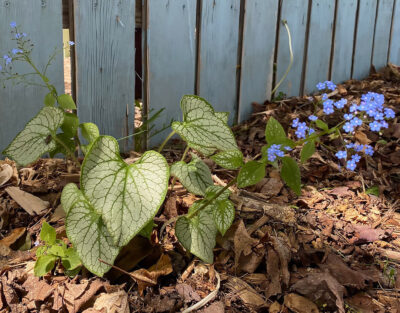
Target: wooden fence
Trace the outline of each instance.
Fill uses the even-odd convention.
[[[133,133],[135,97],[142,99],[146,112],[166,108],[162,115],[155,123],[158,128],[174,119],[180,120],[179,99],[185,94],[197,94],[207,99],[218,111],[230,111],[229,123],[236,123],[250,117],[252,102],[262,102],[270,97],[273,86],[283,75],[289,63],[288,35],[281,21],[286,20],[291,31],[294,61],[291,71],[278,91],[290,96],[312,93],[317,82],[329,79],[339,82],[352,78],[360,79],[368,75],[372,64],[378,69],[390,62],[400,64],[400,0],[142,0],[138,7],[133,0],[70,0],[69,5],[69,23],[75,43],[72,63],[73,71],[72,84],[78,107],[78,113],[82,122],[92,121],[100,126],[101,133],[121,137]],[[34,58],[42,67],[55,46],[62,45],[62,0],[0,0],[0,52],[4,54],[14,46],[8,35],[10,21],[17,21],[35,43]],[[23,126],[41,107],[46,90],[31,86],[15,85],[0,90],[0,149],[4,148]],[[54,60],[48,75],[61,94],[64,90],[63,73],[63,59],[61,55]],[[135,14],[140,16],[142,41],[135,45]],[[167,131],[150,138],[150,145],[158,144]],[[135,79],[142,80],[142,95],[135,94]],[[135,50],[142,53],[141,67],[135,66]],[[26,68],[16,68],[21,72]]]

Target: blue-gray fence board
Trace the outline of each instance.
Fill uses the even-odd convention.
[[[236,95],[236,73],[237,67],[239,24],[240,0],[225,0],[221,1],[209,0],[203,0],[202,14],[200,37],[200,48],[199,71],[200,80],[199,89],[199,95],[205,98],[219,111],[225,111],[230,112],[229,123],[233,123],[236,113],[236,108],[237,104]]]
[[[351,70],[353,50],[353,46],[355,26],[357,6],[357,0],[339,0],[337,3],[337,12],[335,29],[334,48],[332,63],[332,67],[331,80],[335,82],[342,82],[351,78]]]
[[[394,0],[380,0],[378,7],[378,13],[376,21],[376,25],[374,43],[372,63],[377,70],[378,70],[387,65],[388,57],[388,53],[390,37],[393,8]]]
[[[12,41],[10,22],[14,21],[20,26],[19,30],[26,33],[35,45],[31,57],[41,70],[46,65],[49,57],[54,51],[54,47],[62,48],[62,33],[61,0],[44,1],[34,0],[10,0],[1,2],[0,9],[0,51],[1,59],[0,63],[3,67],[3,55],[7,54],[12,48],[15,48],[15,41]],[[5,89],[0,86],[0,153],[23,128],[26,123],[35,116],[43,105],[43,98],[49,91],[45,88],[34,86],[26,86],[25,84],[13,85],[7,83]],[[59,93],[64,93],[63,62],[62,53],[59,53],[53,61],[46,74]],[[28,73],[32,72],[32,68],[22,64],[18,65],[17,60],[13,66],[13,72],[24,73]],[[41,83],[40,79],[35,79],[35,83]]]
[[[308,1],[300,0],[283,0],[282,4],[280,21],[286,20],[290,29],[292,40],[292,44],[294,59],[293,64],[289,73],[286,78],[276,92],[282,92],[289,96],[298,96],[301,90],[301,85],[303,65],[303,61],[305,46],[305,39],[307,22],[308,6]],[[281,24],[279,32],[277,58],[277,68],[276,81],[279,81],[284,74],[290,62],[290,56],[288,44],[288,36],[286,30],[282,24]]]
[[[135,78],[134,59],[135,11],[135,2],[128,0],[111,1],[99,0],[90,1],[82,0],[75,0],[75,24],[77,79],[77,98],[78,114],[81,122],[93,122],[99,125],[101,134],[111,135],[117,138],[131,134],[133,130],[134,110],[134,82]],[[124,149],[133,148],[130,145]]]
[[[243,40],[240,93],[239,106],[239,122],[249,118],[252,111],[251,102],[257,102],[262,103],[267,99],[269,99],[272,87],[272,79],[274,55],[276,31],[275,31],[278,6],[278,1],[274,0],[246,0],[244,21]]]
[[[183,94],[194,94],[195,76],[196,50],[196,3],[191,0],[176,0],[172,1],[164,0],[149,0],[149,23],[147,31],[147,38],[149,54],[149,74],[148,81],[150,88],[149,92],[148,107],[155,112],[164,107],[165,109],[160,118],[155,121],[155,129],[160,129],[165,125],[170,124],[171,119],[180,120],[182,115],[179,104]],[[150,147],[160,143],[172,129],[168,129],[150,138]]]
[[[393,17],[392,32],[390,45],[389,62],[398,65],[400,65],[400,39],[399,41],[400,35],[400,0],[396,0],[393,14],[395,15]]]
[[[358,79],[362,79],[368,75],[370,71],[372,50],[373,46],[373,42],[375,23],[377,0],[359,0],[358,19],[356,39],[354,55],[353,62],[353,69],[352,78]]]
[[[310,20],[310,25],[307,55],[304,88],[304,93],[310,93],[316,90],[316,84],[320,81],[324,81],[328,79],[331,50],[332,36],[335,7],[335,0],[313,0],[312,4]]]

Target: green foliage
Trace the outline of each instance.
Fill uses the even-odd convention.
[[[315,121],[316,126],[322,130],[327,131],[328,131],[329,127],[326,123],[321,120],[320,121],[319,119]]]
[[[301,183],[300,170],[296,162],[296,161],[289,157],[283,157],[282,159],[282,163],[281,176],[285,183],[298,195],[302,194],[301,193]]]
[[[207,156],[219,151],[234,150],[238,149],[233,133],[223,118],[226,115],[216,114],[212,106],[204,99],[200,97],[191,95],[187,95],[182,98],[181,103],[181,107],[183,114],[183,122],[172,122],[172,129],[178,133],[187,143],[192,148]]]
[[[243,159],[242,151],[234,149],[236,150],[231,150],[223,151],[212,156],[211,157],[212,160],[218,165],[222,167],[227,169],[234,170],[239,168],[244,164]]]
[[[44,243],[44,245],[40,246],[36,251],[37,260],[36,260],[34,268],[34,274],[37,276],[42,276],[46,274],[54,268],[57,262],[61,261],[64,268],[67,272],[78,272],[81,265],[81,261],[77,253],[74,248],[69,247],[61,240],[56,239],[56,232],[54,228],[50,226],[47,222],[44,222],[40,233],[40,238]]]
[[[241,188],[253,185],[259,182],[263,178],[265,177],[265,166],[266,166],[264,162],[256,161],[249,161],[242,167],[238,175],[238,187]]]
[[[281,144],[285,146],[294,147],[294,142],[288,138],[287,137],[285,132],[283,128],[279,122],[274,118],[270,117],[266,126],[265,133],[265,138],[268,145],[277,144]]]
[[[213,185],[213,182],[210,169],[199,157],[192,153],[192,161],[187,164],[185,162],[181,161],[174,163],[171,167],[171,175],[176,177],[188,191],[196,195],[204,196],[206,190],[209,186]]]
[[[88,144],[84,145],[85,144],[81,144],[80,148],[84,154],[87,154],[92,144],[100,135],[98,127],[93,123],[83,123],[79,125],[80,129],[83,137],[87,140]]]
[[[369,188],[365,191],[366,194],[370,194],[375,196],[378,197],[379,197],[380,193],[379,188],[378,186],[373,186]]]
[[[302,163],[306,162],[314,153],[315,151],[315,142],[312,140],[308,141],[307,141],[303,147],[300,154],[300,158]]]
[[[77,108],[75,103],[71,96],[68,94],[63,94],[59,96],[58,95],[57,102],[59,103],[59,107],[65,110],[76,110]]]
[[[44,99],[44,105],[49,107],[53,107],[56,101],[56,97],[55,99],[53,92],[49,92],[48,95],[47,93]]]

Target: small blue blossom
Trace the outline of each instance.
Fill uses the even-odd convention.
[[[297,137],[297,138],[302,139],[304,139],[306,136],[305,130],[296,130],[295,133]]]
[[[366,111],[368,108],[367,104],[365,102],[361,102],[361,103],[358,107],[357,109],[360,111]]]
[[[384,111],[385,117],[389,119],[390,119],[395,117],[395,113],[392,109],[388,108],[385,108]]]
[[[286,146],[283,148],[287,151],[291,151],[293,149],[291,147],[287,146]]]
[[[374,122],[369,123],[370,130],[373,131],[380,131],[381,127],[382,127],[381,123],[377,121],[372,121]]]
[[[24,31],[22,34],[23,37],[26,37],[27,35]]]
[[[340,109],[345,108],[343,107],[347,104],[347,100],[343,98],[344,99],[341,99],[335,102],[335,104],[334,104],[336,108]]]
[[[354,124],[353,126],[350,122],[346,122],[343,126],[343,130],[344,128],[345,132],[350,133],[354,131]]]
[[[334,111],[333,104],[333,100],[328,99],[323,102],[323,109],[324,113],[328,115],[333,113]]]
[[[350,107],[350,112],[352,113],[357,112],[358,108],[358,105],[355,103],[353,103]]]
[[[340,151],[339,151],[334,155],[339,159],[346,159],[347,155],[347,152],[344,150]]]
[[[346,168],[349,170],[354,171],[356,167],[356,163],[355,161],[351,159],[352,160],[347,161]]]
[[[322,100],[327,100],[328,99],[328,95],[325,93],[323,93],[322,96]]]
[[[387,127],[388,129],[388,123],[385,121],[384,120],[380,121],[380,123],[381,127],[386,129]]]
[[[318,117],[314,115],[311,115],[307,118],[312,121],[316,121],[318,118]]]
[[[365,151],[364,151],[366,155],[372,156],[374,154],[374,150],[372,146],[368,145],[365,145]]]
[[[335,90],[337,86],[332,82],[330,81],[325,81],[326,87],[327,88],[333,91]]]
[[[356,163],[358,163],[359,162],[361,158],[358,154],[354,154],[354,156],[353,154],[351,160],[355,162]]]
[[[354,127],[361,126],[363,122],[362,121],[362,120],[357,117],[354,117],[350,122]]]
[[[354,147],[354,149],[356,152],[360,152],[364,149],[364,145],[358,144],[357,143]]]
[[[347,144],[346,147],[346,148],[351,149],[355,147],[355,144],[353,143],[349,143],[351,144]]]
[[[15,36],[16,39],[18,39],[22,38],[22,34],[20,33],[16,33]]]
[[[347,120],[351,120],[353,118],[353,114],[344,114],[344,119]]]
[[[14,54],[14,55],[18,53],[22,53],[23,51],[21,49],[15,48],[13,49],[12,50],[12,54]]]
[[[3,57],[5,60],[5,64],[8,65],[12,62],[12,58],[7,55],[4,55]]]
[[[284,152],[279,149],[281,149],[281,145],[279,144],[272,144],[267,150],[267,157],[270,162],[274,162],[277,158],[278,157],[282,157],[284,156]]]
[[[297,118],[293,120],[292,123],[292,127],[295,128],[297,127],[299,122],[299,118]]]
[[[326,87],[325,83],[321,82],[319,82],[316,86],[316,87],[318,90],[322,90],[326,88]]]
[[[309,128],[309,135],[311,135],[311,134],[315,133],[315,129],[311,128]]]
[[[75,42],[74,41],[70,41],[67,43],[71,46],[75,45]]]
[[[379,112],[377,112],[374,117],[375,120],[383,120],[384,118],[384,117],[383,113]]]
[[[12,28],[15,28],[17,25],[15,21],[13,21],[10,23],[10,27]]]

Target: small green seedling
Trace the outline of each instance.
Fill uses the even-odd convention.
[[[62,240],[56,239],[56,230],[46,222],[44,222],[40,234],[40,240],[44,242],[44,245],[40,246],[36,251],[37,258],[34,269],[34,274],[37,276],[43,276],[53,269],[60,260],[68,276],[74,276],[80,271],[81,261],[76,251],[72,247],[68,247]]]

